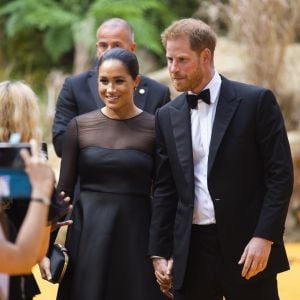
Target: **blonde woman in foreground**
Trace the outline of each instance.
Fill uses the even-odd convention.
[[[54,177],[53,172],[47,161],[39,155],[38,143],[34,139],[31,143],[31,157],[27,150],[21,149],[21,155],[25,163],[27,173],[31,182],[32,188],[31,200],[24,220],[19,232],[15,243],[8,241],[7,237],[5,217],[5,213],[0,204],[0,216],[1,220],[0,233],[0,272],[10,274],[19,274],[30,273],[32,268],[45,254],[47,250],[50,227],[46,227],[46,224],[50,202],[50,198],[54,187]],[[0,289],[2,296],[0,299],[7,299],[8,291],[8,275],[1,275],[0,284]]]
[[[27,143],[34,138],[36,145],[40,145],[41,139],[41,131],[39,125],[39,121],[40,113],[38,103],[38,99],[31,87],[22,81],[5,81],[0,83],[0,142],[18,142]],[[9,296],[8,300],[21,299],[31,300],[36,295],[40,293],[39,288],[32,274],[24,275],[24,273],[28,273],[26,267],[24,271],[18,271],[12,273],[20,275],[16,276],[9,277]],[[12,200],[9,209],[5,209],[6,227],[6,238],[13,243],[18,241],[17,235],[20,230],[26,214],[29,213],[29,199]],[[33,146],[38,148],[34,153],[36,158],[41,156],[45,157],[48,153],[43,153],[40,146]],[[49,196],[51,197],[54,186],[54,182]],[[53,211],[50,206],[48,217]],[[64,199],[65,203],[67,204],[68,199]],[[70,223],[64,224],[62,223],[58,225],[66,225]],[[4,270],[0,270],[0,272],[7,272]]]
[[[7,142],[12,138],[12,134],[17,133],[19,134],[19,142],[28,143],[31,139],[35,139],[39,143],[41,140],[41,136],[39,124],[40,111],[38,105],[38,99],[36,95],[30,87],[30,86],[21,81],[5,81],[0,83],[0,142]]]

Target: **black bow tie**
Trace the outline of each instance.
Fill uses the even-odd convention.
[[[188,104],[191,109],[196,109],[197,107],[198,101],[199,99],[203,101],[204,102],[209,105],[211,103],[210,98],[210,91],[209,89],[205,89],[198,94],[187,94],[187,100]]]

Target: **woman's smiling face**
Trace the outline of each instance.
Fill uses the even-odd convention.
[[[133,103],[133,98],[134,90],[139,82],[139,76],[135,79],[131,76],[126,67],[120,60],[114,59],[109,59],[104,61],[99,68],[99,83],[98,88],[99,94],[101,98],[105,103],[108,108],[117,111],[129,105],[131,106]]]

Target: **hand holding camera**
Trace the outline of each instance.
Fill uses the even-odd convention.
[[[29,177],[32,189],[31,194],[31,200],[40,200],[46,204],[50,205],[50,198],[53,192],[54,184],[54,175],[52,170],[47,160],[39,155],[40,151],[36,141],[34,140],[30,141],[31,147],[31,156],[27,149],[21,149],[20,154],[24,161],[25,165],[25,170]],[[46,202],[48,198],[48,203]]]
[[[73,208],[69,203],[70,199],[63,194],[57,194],[54,188],[54,175],[46,158],[46,155],[41,155],[41,150],[35,139],[29,143],[17,143],[13,144],[9,143],[0,143],[0,200],[5,201],[8,206],[10,205],[11,201],[28,201],[31,199],[37,200],[46,204],[50,205],[48,216],[48,222],[55,226],[53,229],[63,225],[69,225],[71,221],[59,222]]]

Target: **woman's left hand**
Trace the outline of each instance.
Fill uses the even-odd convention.
[[[50,270],[50,259],[46,256],[44,256],[42,260],[39,263],[39,267],[41,275],[41,277],[45,280],[51,280],[52,276]]]
[[[66,225],[68,226],[72,224],[74,222],[71,220],[62,220],[63,216],[64,217],[72,211],[73,207],[70,203],[69,205],[70,199],[70,197],[65,197],[65,192],[62,191],[57,197],[56,201],[59,206],[60,206],[59,211],[59,215],[57,215],[51,225],[51,231],[54,231],[61,227]]]

